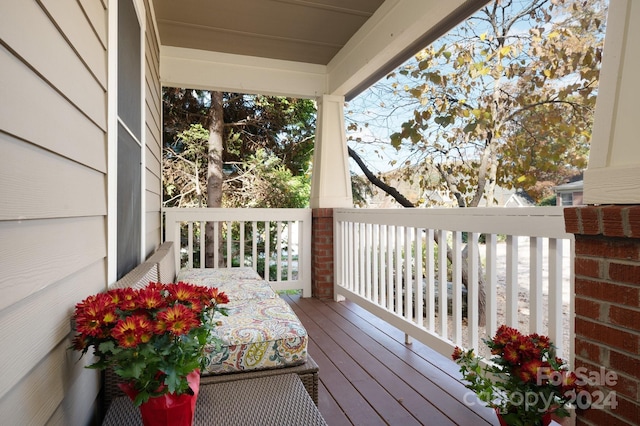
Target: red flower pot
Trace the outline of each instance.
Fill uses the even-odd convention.
[[[200,377],[199,370],[195,370],[187,376],[187,380],[192,391],[193,395],[186,393],[180,395],[172,394],[165,394],[157,397],[153,397],[139,406],[144,426],[192,426],[194,418],[196,402],[199,391]],[[133,401],[137,393],[130,386],[121,384],[120,387]]]

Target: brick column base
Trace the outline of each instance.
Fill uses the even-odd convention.
[[[640,338],[640,206],[587,206],[564,209],[566,231],[575,234],[575,368],[584,367],[589,373],[607,371],[591,392],[593,402],[604,403],[602,408],[593,408],[577,414],[577,425],[640,425]]]
[[[333,227],[333,209],[329,208],[320,208],[312,210],[312,239],[311,243],[312,261],[311,271],[312,289],[312,296],[321,299],[333,299],[334,273]]]

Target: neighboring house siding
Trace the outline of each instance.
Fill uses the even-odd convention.
[[[79,352],[70,351],[70,320],[75,304],[87,296],[107,288],[107,181],[107,131],[107,82],[108,0],[11,0],[0,4],[0,229],[0,339],[5,342],[0,353],[0,423],[10,425],[34,424],[85,425],[93,421],[100,384],[98,372],[83,368],[89,357],[78,362]],[[153,20],[147,15],[145,42],[145,199],[145,253],[150,253],[160,244],[161,156],[161,92],[159,82],[159,49]]]
[[[71,314],[80,297],[106,288],[107,142],[107,65],[106,34],[107,10],[99,1],[13,0],[0,5],[0,200],[0,272],[0,338],[4,343],[0,355],[0,417],[2,424],[87,424],[98,392],[98,373],[83,369],[83,362],[77,362],[77,355],[68,351]]]

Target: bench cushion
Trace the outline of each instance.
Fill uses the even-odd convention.
[[[230,301],[227,305],[229,316],[219,316],[221,325],[215,328],[216,335],[223,341],[224,346],[220,352],[212,351],[207,353],[207,367],[202,371],[203,375],[282,367],[297,365],[306,362],[308,337],[306,331],[287,302],[278,297],[258,300],[254,299]]]
[[[201,374],[205,375],[267,369],[291,366],[304,363],[307,358],[307,333],[290,306],[252,268],[244,267],[232,268],[188,268],[178,271],[177,280],[194,284],[216,287],[227,294],[230,302],[226,305],[228,316],[217,316],[221,324],[216,327],[215,334],[222,340],[224,345],[221,351],[210,350],[207,354],[207,366]]]

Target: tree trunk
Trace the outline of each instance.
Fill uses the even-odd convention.
[[[223,152],[223,136],[224,126],[223,103],[222,92],[214,91],[210,91],[211,103],[208,116],[209,129],[208,152],[207,181],[207,207],[218,208],[222,206],[223,162],[222,156]],[[222,229],[221,224],[218,228],[220,241],[220,245],[217,247],[213,238],[215,225],[215,222],[207,222],[206,227],[206,236],[205,243],[206,253],[205,257],[206,267],[214,267],[214,253],[222,247]],[[221,253],[218,257],[220,265],[224,262]]]

